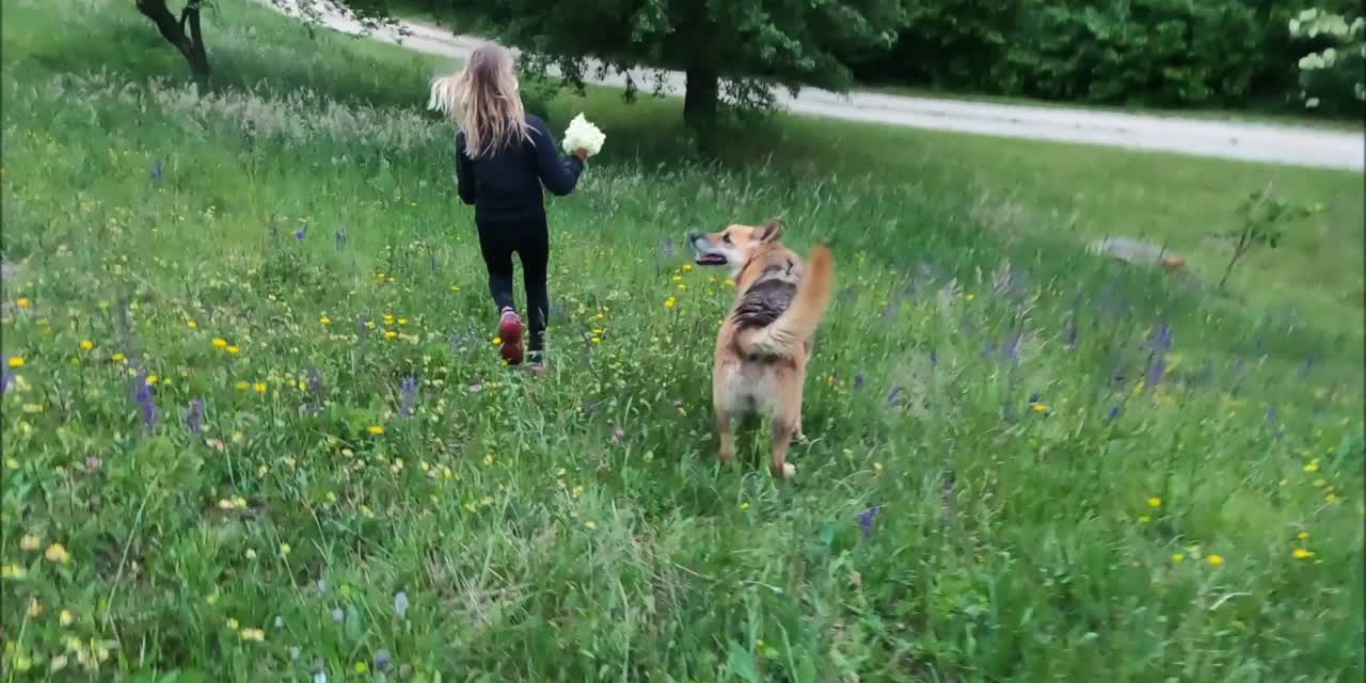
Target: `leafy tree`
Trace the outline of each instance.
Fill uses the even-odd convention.
[[[503,28],[500,38],[526,52],[524,66],[541,75],[553,64],[566,82],[581,90],[586,72],[593,71],[626,73],[628,98],[642,86],[626,70],[644,67],[659,76],[665,68],[686,74],[684,117],[688,125],[698,131],[705,147],[722,103],[742,107],[772,105],[774,83],[794,91],[804,84],[844,91],[853,81],[845,62],[852,55],[890,48],[903,24],[911,0],[448,0],[449,5],[475,9]],[[652,88],[657,93],[664,88],[664,79],[656,77]]]
[[[185,0],[177,18],[166,0],[135,0],[137,10],[151,21],[165,40],[178,50],[185,58],[193,75],[201,81],[207,80],[211,73],[211,68],[201,26],[201,15],[204,9],[211,7],[212,0]],[[310,26],[318,21],[327,9],[338,11],[357,21],[368,31],[386,25],[394,25],[394,20],[390,14],[388,0],[269,0],[280,9],[290,9],[303,16]]]

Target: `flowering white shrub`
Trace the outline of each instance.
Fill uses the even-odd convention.
[[[1292,39],[1311,41],[1322,48],[1304,55],[1297,63],[1300,72],[1301,98],[1308,109],[1318,109],[1327,99],[1341,106],[1347,104],[1346,99],[1354,97],[1358,102],[1366,102],[1366,85],[1362,81],[1362,67],[1366,57],[1366,19],[1358,17],[1349,22],[1344,16],[1317,9],[1307,9],[1288,22],[1288,30]]]

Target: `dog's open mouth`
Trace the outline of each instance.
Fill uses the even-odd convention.
[[[727,261],[724,256],[717,254],[700,254],[695,257],[695,263],[702,266],[707,266],[726,265]]]

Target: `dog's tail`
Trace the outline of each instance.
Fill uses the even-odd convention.
[[[769,326],[754,331],[742,350],[752,354],[773,356],[788,355],[813,336],[829,303],[832,288],[834,265],[831,251],[826,246],[817,246],[812,249],[792,305]]]

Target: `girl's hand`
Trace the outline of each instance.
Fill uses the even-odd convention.
[[[589,156],[588,150],[584,149],[578,149],[573,152],[573,156],[579,159],[582,163],[586,163]]]

